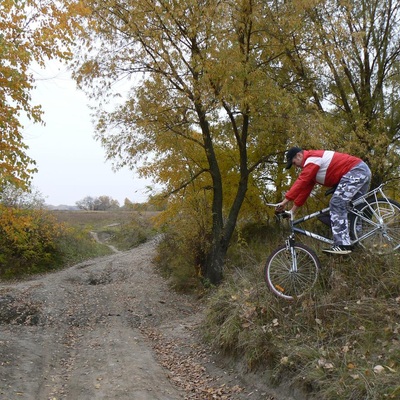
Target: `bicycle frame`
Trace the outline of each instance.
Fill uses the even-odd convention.
[[[317,240],[331,245],[333,244],[333,240],[305,229],[296,226],[306,221],[319,216],[326,213],[327,212],[329,212],[330,208],[328,207],[324,209],[305,216],[301,218],[295,220],[291,220],[290,223],[292,232],[298,233],[312,238]]]
[[[348,211],[350,215],[358,216],[358,217],[374,227],[372,229],[362,236],[352,241],[352,244],[358,243],[375,234],[377,230],[382,229],[383,219],[369,203],[378,202],[378,195],[390,205],[394,215],[394,208],[388,200],[382,189],[384,183],[378,187],[366,193],[350,203],[350,206]],[[329,207],[294,220],[291,217],[290,226],[293,233],[298,233],[303,235],[325,243],[331,245],[333,244],[333,240],[305,229],[297,226],[298,225],[306,221],[324,214],[330,212],[330,207]],[[362,205],[367,206],[370,213],[369,217],[365,217],[365,210],[362,212],[356,207]],[[375,217],[376,223],[371,218],[371,216]]]

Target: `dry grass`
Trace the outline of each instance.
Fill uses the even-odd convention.
[[[283,382],[300,387],[312,398],[328,400],[346,399],[352,400],[400,399],[400,254],[384,257],[375,257],[363,251],[355,252],[349,257],[320,256],[324,269],[313,292],[298,301],[289,302],[272,295],[263,280],[263,263],[269,251],[264,243],[272,243],[271,248],[276,245],[276,232],[271,232],[271,236],[246,245],[235,246],[230,253],[230,266],[226,274],[226,282],[211,295],[205,331],[206,336],[212,345],[219,349],[235,355],[246,361],[249,369],[271,368],[271,383],[279,384]]]

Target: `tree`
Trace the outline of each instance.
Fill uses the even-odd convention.
[[[119,204],[118,200],[115,200],[108,196],[102,195],[104,196],[99,196],[94,202],[94,208],[95,210],[104,211],[112,209],[119,209]]]
[[[112,94],[114,86],[122,80],[140,74],[142,80],[121,98],[120,105],[113,111],[106,107],[98,112],[97,136],[105,147],[109,158],[115,160],[117,168],[126,165],[161,182],[170,196],[169,206],[182,211],[184,202],[204,207],[198,214],[199,224],[209,232],[202,270],[203,275],[214,283],[220,282],[226,252],[242,210],[248,199],[256,203],[261,198],[257,187],[262,177],[277,188],[277,201],[288,179],[279,163],[288,144],[299,143],[349,151],[365,158],[372,168],[376,184],[397,174],[399,166],[398,148],[399,128],[398,64],[399,48],[399,3],[395,2],[357,0],[304,2],[300,0],[290,2],[245,0],[239,3],[228,1],[132,1],[115,0],[105,3],[86,1],[92,12],[86,39],[91,48],[75,65],[75,76],[79,85],[88,89],[93,96],[103,102],[106,93]]]
[[[41,192],[35,188],[31,188],[29,192],[21,188],[16,187],[11,184],[4,185],[5,186],[0,194],[0,203],[6,207],[18,208],[23,209],[43,209],[45,204],[45,200]]]
[[[27,153],[28,148],[24,143],[22,134],[23,128],[20,121],[23,114],[36,123],[42,123],[42,111],[40,105],[32,105],[31,92],[34,87],[34,79],[29,67],[34,60],[39,66],[44,66],[46,60],[54,58],[67,59],[71,57],[70,47],[72,43],[72,29],[78,29],[76,15],[84,13],[83,7],[72,5],[63,8],[61,3],[48,0],[2,0],[0,4],[0,169],[0,192],[5,182],[11,182],[14,186],[28,187],[33,173],[37,171],[32,160]]]
[[[400,2],[391,0],[346,0],[338,2],[331,0],[325,0],[309,3],[300,1],[290,2],[275,0],[268,14],[269,24],[265,27],[267,34],[275,39],[284,50],[280,59],[283,66],[279,71],[281,82],[285,81],[287,89],[292,91],[307,106],[311,104],[324,118],[325,128],[328,127],[329,134],[319,134],[319,145],[334,149],[339,149],[357,154],[365,159],[372,169],[374,186],[398,176],[400,163],[399,151],[400,125]]]
[[[95,204],[95,198],[94,198],[90,196],[86,196],[86,197],[81,200],[80,200],[75,203],[78,208],[83,210],[90,211],[94,210]]]
[[[210,243],[206,250],[201,273],[214,284],[222,280],[225,256],[249,188],[250,177],[263,165],[277,170],[277,161],[282,159],[283,151],[295,123],[296,105],[263,71],[260,52],[272,59],[277,56],[265,37],[260,35],[263,24],[262,3],[246,0],[239,3],[227,1],[122,1],[115,0],[105,3],[90,0],[85,2],[92,11],[87,41],[91,46],[75,67],[75,76],[79,85],[100,101],[123,78],[141,74],[142,80],[139,86],[134,86],[113,113],[108,108],[98,113],[97,136],[107,150],[108,158],[116,161],[116,168],[126,165],[134,169],[141,160],[139,171],[146,176],[151,176],[163,184],[170,196],[170,201],[183,202],[190,194],[204,196],[209,207],[206,211],[209,218]]]
[[[119,201],[115,200],[108,196],[102,196],[97,197],[87,196],[81,200],[80,200],[75,203],[77,207],[83,210],[90,211],[105,211],[111,209],[119,209]]]

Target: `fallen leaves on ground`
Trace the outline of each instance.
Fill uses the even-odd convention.
[[[223,400],[230,400],[234,394],[242,393],[243,389],[238,385],[230,387],[223,383],[219,384],[216,378],[213,378],[207,374],[206,368],[196,360],[204,359],[205,355],[202,350],[197,349],[194,347],[189,350],[188,354],[182,354],[182,352],[178,351],[179,341],[172,342],[167,339],[160,333],[152,329],[146,329],[143,333],[152,341],[154,349],[161,365],[169,371],[169,377],[173,383],[187,392],[185,399],[196,400],[212,400],[216,399]]]

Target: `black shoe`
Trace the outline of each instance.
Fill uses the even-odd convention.
[[[324,249],[321,251],[333,254],[337,254],[341,255],[350,254],[352,251],[353,246],[341,245],[335,245],[328,249]]]

